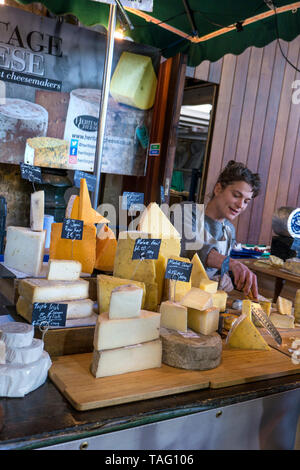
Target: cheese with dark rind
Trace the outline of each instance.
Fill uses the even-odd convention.
[[[220,336],[217,332],[210,335],[204,335],[188,330],[187,334],[180,334],[177,332],[163,328],[161,328],[160,335],[162,342],[162,362],[170,366],[178,368],[196,370],[206,370],[215,368],[219,366],[221,362],[222,352],[222,341]]]

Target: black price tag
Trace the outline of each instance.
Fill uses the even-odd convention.
[[[161,239],[137,239],[134,246],[132,258],[133,260],[142,259],[157,259],[158,257],[161,243]]]
[[[65,326],[66,322],[67,310],[67,304],[51,303],[37,303],[37,302],[33,304],[32,321],[31,320],[32,325],[49,326]]]
[[[92,192],[95,191],[97,177],[95,175],[84,172],[83,171],[75,170],[74,175],[74,185],[79,188],[80,188],[80,181],[81,179],[85,179],[87,184],[88,190]]]
[[[191,274],[193,264],[192,263],[184,262],[178,260],[172,259],[168,259],[167,268],[166,267],[165,277],[166,279],[170,279],[178,281],[189,282]]]
[[[61,236],[61,238],[67,239],[78,240],[82,240],[83,230],[83,222],[82,220],[66,218],[63,221],[62,231]]]
[[[41,169],[42,168],[27,164],[21,162],[20,164],[21,176],[22,178],[30,181],[31,182],[43,183],[41,172]]]
[[[124,192],[122,196],[122,209],[125,210],[141,210],[143,209],[144,199],[144,193],[130,192]]]

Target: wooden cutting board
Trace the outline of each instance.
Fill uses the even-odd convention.
[[[280,351],[290,357],[292,356],[292,352],[291,347],[293,340],[298,339],[300,339],[300,328],[298,327],[291,329],[287,329],[277,328],[282,338],[282,343],[280,346],[264,329],[261,332],[264,338],[271,347],[279,351]]]
[[[170,395],[208,388],[220,388],[288,375],[300,373],[300,366],[293,365],[290,358],[275,349],[268,351],[233,350],[224,345],[221,365],[214,369],[203,371],[194,371],[175,368],[164,365],[159,368],[96,379],[90,372],[90,366],[92,359],[92,353],[78,354],[54,358],[49,374],[50,378],[65,397],[76,410],[85,410],[99,408],[158,397]]]

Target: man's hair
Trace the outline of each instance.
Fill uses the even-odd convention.
[[[261,184],[260,178],[258,173],[254,173],[250,170],[242,163],[231,160],[223,170],[220,174],[217,183],[220,183],[223,189],[234,182],[243,181],[247,183],[251,186],[253,193],[253,198],[255,198],[259,193],[260,188]]]

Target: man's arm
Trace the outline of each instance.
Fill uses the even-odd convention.
[[[251,292],[254,298],[257,299],[258,294],[257,279],[256,275],[245,265],[239,261],[234,259],[230,258],[229,269],[233,274],[235,287],[239,290],[243,290],[246,295],[247,295]],[[207,267],[210,267],[220,269],[224,260],[226,257],[214,249],[212,249],[209,253],[207,257],[206,262]]]

